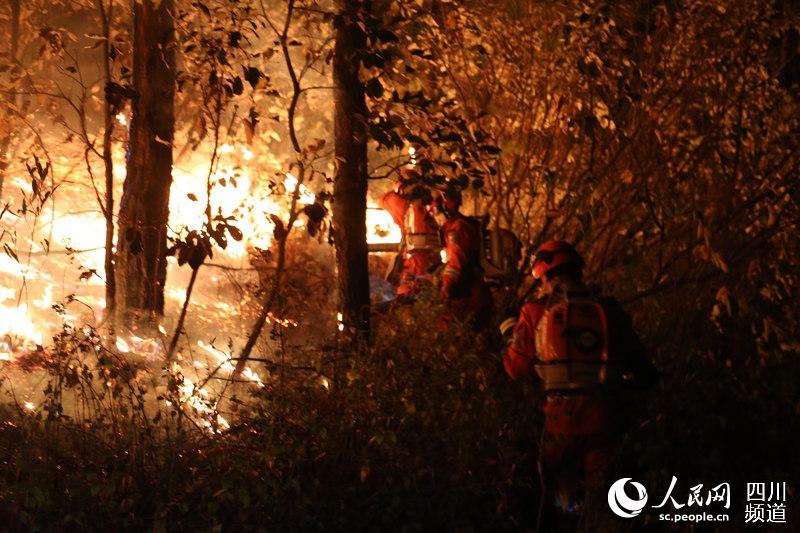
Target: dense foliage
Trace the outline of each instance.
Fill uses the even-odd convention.
[[[626,435],[616,470],[660,485],[673,474],[686,484],[800,479],[795,443],[800,431],[797,382],[800,350],[800,227],[800,101],[797,41],[800,15],[795,2],[743,0],[507,1],[374,1],[360,22],[367,37],[360,73],[367,93],[371,187],[377,197],[402,166],[413,159],[423,173],[416,195],[451,184],[466,191],[468,210],[514,230],[531,249],[547,238],[570,239],[587,258],[588,276],[624,302],[663,376],[641,402],[640,420]],[[372,346],[350,351],[334,339],[333,268],[328,247],[332,175],[336,162],[331,151],[330,67],[335,7],[331,2],[207,2],[180,2],[176,25],[180,50],[177,160],[199,158],[206,172],[183,195],[204,205],[203,224],[172,229],[172,253],[194,271],[248,231],[242,215],[211,204],[211,190],[235,187],[245,163],[221,148],[239,142],[257,151],[249,164],[265,198],[279,198],[281,211],[255,214],[272,220],[272,242],[248,249],[256,277],[235,278],[242,322],[250,325],[262,304],[272,324],[251,361],[269,375],[263,388],[231,383],[217,399],[232,427],[224,431],[212,415],[198,418],[180,397],[181,375],[171,364],[161,372],[116,349],[94,329],[67,329],[25,363],[48,377],[43,409],[28,410],[14,397],[3,407],[0,434],[0,517],[13,529],[429,529],[520,529],[533,525],[540,491],[536,465],[541,397],[532,385],[508,381],[499,362],[503,347],[465,331],[438,329],[436,297],[429,295],[401,313],[375,317]],[[100,111],[106,97],[122,112],[130,95],[124,11],[112,16],[113,84],[105,86],[86,75],[99,36],[75,21],[93,10],[89,3],[55,15],[46,2],[21,20],[28,27],[0,80],[7,117],[0,140],[20,169],[26,160],[38,194],[9,209],[21,217],[39,216],[60,186],[70,187],[70,167],[99,165]],[[275,317],[296,317],[301,327],[290,335]],[[318,195],[302,207],[301,185]],[[225,160],[235,160],[228,174],[217,174]],[[297,175],[292,188],[283,180],[287,171]],[[93,181],[80,186],[100,196]]]
[[[479,527],[494,524],[513,527],[520,513],[530,512],[525,501],[534,497],[531,453],[537,427],[533,397],[508,386],[498,371],[499,360],[460,332],[444,333],[431,325],[435,315],[421,306],[414,324],[389,319],[381,325],[387,333],[368,354],[353,359],[346,354],[306,355],[317,360],[303,361],[301,353],[289,368],[272,367],[277,379],[256,393],[244,387],[226,404],[238,421],[218,436],[199,430],[177,405],[176,389],[161,390],[159,406],[151,403],[153,377],[144,369],[102,347],[93,331],[65,331],[41,362],[49,371],[48,399],[41,414],[4,412],[8,420],[1,429],[3,470],[2,513],[6,525],[16,529],[73,527],[176,530],[349,528]],[[65,416],[63,405],[75,403],[80,416]]]

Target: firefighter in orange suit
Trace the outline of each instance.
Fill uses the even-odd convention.
[[[504,359],[505,370],[514,379],[529,378],[536,374],[541,379],[546,396],[544,407],[545,422],[542,438],[540,467],[547,491],[561,511],[574,511],[586,491],[602,484],[625,425],[625,413],[631,410],[629,391],[648,387],[656,381],[657,372],[646,356],[645,348],[632,327],[631,319],[615,299],[601,296],[596,288],[590,288],[582,280],[583,259],[571,245],[562,241],[551,241],[542,245],[534,257],[533,277],[542,282],[543,298],[523,306],[513,331],[513,338]]]
[[[480,330],[488,324],[492,308],[492,299],[490,290],[484,279],[480,264],[481,229],[479,221],[467,218],[460,213],[461,195],[459,191],[450,189],[436,197],[433,206],[434,213],[440,226],[444,244],[444,267],[442,273],[440,292],[448,308],[448,316],[443,317],[443,326],[453,318],[462,321],[471,321],[474,330]]]
[[[390,213],[394,221],[402,230],[403,238],[402,263],[396,297],[401,301],[411,298],[419,291],[422,286],[432,282],[432,269],[439,263],[441,247],[438,228],[430,213],[424,200],[410,198],[409,186],[418,181],[420,177],[416,170],[404,169],[394,189],[385,194],[381,201],[382,208]]]

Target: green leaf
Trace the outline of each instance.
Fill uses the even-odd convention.
[[[241,241],[243,237],[243,235],[242,231],[238,228],[234,226],[227,226],[228,231],[232,238],[236,241]]]
[[[232,84],[232,89],[233,93],[237,95],[241,95],[243,93],[244,89],[244,85],[242,79],[238,76],[236,76],[233,81]]]
[[[380,98],[383,94],[383,87],[380,81],[376,78],[371,78],[367,83],[365,87],[365,91],[367,95],[373,98]]]
[[[245,80],[250,84],[252,88],[255,88],[258,83],[263,76],[263,75],[259,69],[251,66],[245,67],[243,65],[244,76]]]

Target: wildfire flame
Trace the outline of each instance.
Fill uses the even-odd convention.
[[[73,179],[72,184],[60,188],[58,199],[35,221],[11,211],[1,218],[0,229],[19,236],[13,244],[25,253],[0,252],[0,361],[12,362],[20,356],[43,345],[46,339],[65,325],[101,318],[106,304],[104,294],[105,220],[81,180]],[[226,249],[215,253],[215,260],[246,261],[251,248],[268,249],[273,245],[275,226],[270,214],[286,220],[292,196],[297,188],[299,207],[317,202],[317,194],[287,171],[276,187],[265,187],[254,163],[258,155],[245,145],[222,144],[219,149],[221,163],[210,176],[210,198],[206,197],[206,180],[208,176],[208,157],[198,153],[193,160],[174,166],[170,196],[169,234],[174,237],[191,230],[202,230],[206,221],[206,205],[210,205],[212,216],[234,217],[231,222],[245,237],[240,241],[229,239]],[[210,359],[187,361],[179,354],[172,370],[180,375],[179,403],[194,412],[209,430],[223,431],[231,426],[218,412],[213,388],[200,377],[193,378],[185,374],[217,367],[229,377],[234,370],[232,357],[204,340],[195,340],[194,344]],[[120,355],[155,361],[163,360],[167,329],[159,324],[160,338],[118,336],[109,341]],[[372,204],[367,212],[368,243],[398,243],[402,233],[389,213]],[[206,314],[209,324],[221,324],[221,319],[239,312],[235,306],[223,301],[198,303],[195,296],[192,305],[198,315]],[[175,273],[182,272],[172,261],[165,292],[173,306],[185,299],[185,286],[177,285]],[[6,182],[18,189],[5,194],[29,197],[34,192],[30,182],[18,176]],[[262,375],[246,366],[241,378],[256,387],[264,387],[270,373]],[[118,149],[114,156],[116,180],[121,183],[125,173],[124,154]],[[268,321],[284,328],[298,327],[297,321],[269,313]],[[128,116],[120,112],[115,118],[123,127],[128,124]],[[37,408],[32,401],[26,401],[23,408],[32,412]],[[337,326],[343,331],[342,317],[339,313]],[[330,386],[326,377],[321,383],[326,389]],[[297,221],[298,228],[303,226],[303,218]],[[70,161],[62,156],[65,167]]]
[[[389,213],[375,205],[370,205],[367,209],[366,221],[367,229],[367,242],[371,244],[388,243],[400,243],[402,236],[401,229],[397,226]]]

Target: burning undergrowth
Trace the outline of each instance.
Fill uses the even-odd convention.
[[[276,223],[287,216],[296,189],[300,211],[309,211],[309,206],[321,206],[311,188],[322,184],[301,184],[291,172],[263,170],[283,165],[269,153],[254,154],[246,145],[220,145],[211,171],[201,149],[174,164],[170,203],[169,237],[177,244],[191,232],[202,235],[207,211],[228,222],[230,236],[198,268],[184,323],[176,320],[186,301],[192,268],[176,254],[167,258],[164,317],[153,330],[114,330],[106,315],[104,260],[105,221],[92,193],[89,179],[64,156],[59,159],[33,161],[26,167],[14,168],[18,174],[4,190],[8,201],[0,217],[5,245],[0,257],[0,372],[5,386],[28,411],[37,412],[45,408],[46,367],[61,350],[57,345],[65,334],[96,339],[76,341],[83,347],[90,345],[106,354],[97,360],[128,360],[154,384],[175,381],[182,400],[202,418],[216,413],[219,397],[227,391],[225,383],[276,274],[275,245]],[[335,329],[335,275],[333,254],[323,220],[304,215],[297,218],[293,232],[286,241],[286,258],[280,292],[267,319],[268,333],[262,335],[240,379],[259,387],[269,373],[265,362],[283,360],[287,347],[323,342]],[[376,209],[370,211],[370,238],[385,241],[395,239],[397,230],[386,212]],[[115,171],[124,173],[123,153],[116,152]],[[173,336],[178,340],[173,354],[168,347]]]
[[[496,375],[497,361],[461,331],[442,331],[434,326],[438,306],[426,298],[409,317],[384,316],[380,323],[385,333],[368,352],[358,354],[332,347],[311,349],[285,343],[285,361],[266,362],[259,367],[259,381],[230,382],[224,372],[207,374],[207,381],[190,383],[175,366],[151,364],[148,355],[108,345],[94,328],[64,328],[47,347],[15,360],[13,367],[42,376],[42,395],[34,406],[13,395],[3,404],[0,428],[0,460],[8,466],[0,500],[0,515],[10,527],[110,527],[126,529],[240,528],[301,529],[350,524],[355,516],[371,525],[432,519],[464,524],[495,515],[494,505],[503,505],[506,484],[519,482],[513,466],[520,459],[516,439],[532,437],[516,429],[536,426],[516,423],[536,413],[526,406],[504,412],[496,409],[512,393]],[[456,497],[433,487],[461,487]],[[467,515],[455,502],[473,502]],[[362,507],[371,498],[382,505]]]

